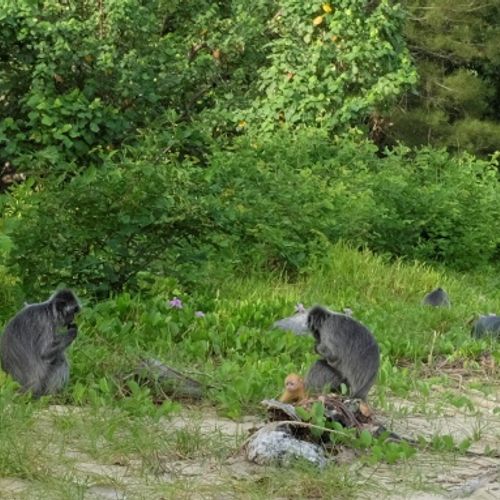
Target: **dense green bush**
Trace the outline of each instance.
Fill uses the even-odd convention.
[[[477,160],[470,156],[452,157],[443,151],[398,149],[380,159],[372,142],[347,136],[331,141],[325,132],[309,129],[298,133],[282,132],[271,138],[242,138],[231,151],[214,152],[207,167],[202,168],[186,160],[180,162],[172,155],[156,162],[152,159],[123,159],[121,165],[110,162],[98,169],[92,168],[68,181],[51,181],[34,193],[31,182],[20,186],[10,197],[5,218],[16,249],[7,262],[20,268],[25,290],[49,290],[62,283],[86,288],[89,293],[105,294],[136,283],[137,273],[141,271],[172,275],[184,283],[201,283],[205,277],[222,271],[225,264],[240,269],[281,269],[294,272],[306,269],[315,257],[322,254],[327,243],[343,240],[396,256],[442,262],[459,268],[473,268],[492,261],[498,251],[500,228],[500,196],[496,163]]]
[[[385,0],[375,6],[365,0],[342,0],[334,5],[308,5],[296,0],[278,3],[261,0],[250,3],[240,0],[224,1],[110,0],[100,4],[86,0],[72,2],[15,0],[0,3],[0,75],[1,109],[5,119],[0,122],[0,144],[4,147],[0,161],[7,161],[24,172],[45,175],[50,171],[76,171],[78,167],[99,163],[106,152],[142,137],[141,128],[151,128],[161,137],[162,149],[202,159],[214,139],[220,144],[250,128],[269,129],[281,124],[325,126],[331,131],[362,125],[371,112],[392,102],[416,78],[400,32],[402,18],[400,9]]]
[[[215,154],[206,175],[210,180],[209,192],[212,196],[212,219],[242,243],[239,251],[253,253],[255,248],[265,251],[256,253],[274,261],[298,268],[305,266],[312,254],[321,250],[321,242],[343,239],[360,246],[367,245],[374,250],[405,257],[445,262],[451,266],[470,268],[486,263],[495,257],[500,241],[500,196],[496,163],[477,160],[470,156],[452,157],[444,151],[397,149],[384,158],[378,158],[372,143],[364,140],[354,141],[346,137],[331,142],[317,132],[309,131],[293,135],[282,134],[260,145],[246,141],[238,151]]]
[[[25,291],[50,290],[62,283],[88,289],[88,293],[107,294],[111,290],[121,289],[129,279],[134,283],[138,271],[154,268],[160,258],[165,259],[162,269],[175,259],[178,246],[185,240],[195,239],[202,226],[196,197],[190,195],[190,181],[188,164],[181,168],[174,165],[155,165],[129,162],[122,165],[108,164],[98,169],[92,168],[66,182],[55,182],[35,193],[30,182],[18,188],[8,207],[9,221],[13,224],[12,235],[17,251],[11,254],[11,264],[15,263],[21,269]]]
[[[406,256],[426,261],[437,261],[463,269],[470,269],[493,261],[498,251],[500,243],[500,198],[498,170],[496,161],[481,161],[467,154],[457,157],[451,156],[443,150],[421,149],[416,155],[408,149],[401,148],[392,152],[358,187],[372,190],[375,204],[382,209],[373,223],[367,242],[370,247],[397,255]]]
[[[118,148],[125,140],[134,141],[138,127],[154,124],[161,130],[166,129],[165,148],[189,153],[193,147],[191,137],[200,124],[186,132],[186,126],[201,111],[217,107],[221,114],[215,123],[227,122],[225,102],[242,95],[265,56],[260,50],[265,33],[262,28],[270,7],[268,1],[249,7],[244,2],[108,0],[100,5],[88,0],[80,0],[73,2],[16,0],[0,3],[0,84],[2,115],[6,118],[0,122],[0,143],[4,148],[0,160],[7,160],[24,171],[44,174],[48,171],[74,169],[70,164],[83,165],[98,161],[104,151]],[[205,128],[210,132],[214,124],[211,117]]]
[[[20,279],[15,271],[15,267],[5,266],[13,249],[13,244],[10,238],[4,233],[4,223],[0,219],[0,308],[0,324],[11,315],[18,308],[22,298],[22,293]],[[0,210],[2,206],[0,199]]]

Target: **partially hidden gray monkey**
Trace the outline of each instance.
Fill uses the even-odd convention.
[[[24,392],[30,391],[34,397],[56,393],[69,381],[69,365],[64,352],[77,336],[77,326],[73,323],[75,316],[81,309],[79,302],[74,293],[68,289],[63,289],[55,293],[45,302],[27,305],[10,320],[6,327],[0,343],[0,361],[2,369],[20,384]],[[65,332],[59,333],[58,330],[65,328]]]
[[[474,323],[471,331],[471,335],[476,338],[480,338],[488,336],[499,339],[500,341],[500,316],[493,314],[487,315],[480,315],[478,319]]]
[[[320,356],[334,371],[331,375],[339,375],[349,388],[351,397],[365,399],[377,376],[380,363],[380,352],[379,347],[373,335],[366,327],[356,320],[346,315],[332,312],[320,306],[314,306],[307,314],[307,326],[316,341],[315,350]],[[311,369],[322,374],[328,373],[324,371],[325,365],[317,362]],[[312,377],[309,373],[307,378],[311,384]],[[323,380],[319,380],[320,385]]]
[[[422,302],[423,305],[427,305],[435,307],[450,307],[451,303],[448,294],[443,288],[439,287],[434,290],[426,294],[423,299]]]

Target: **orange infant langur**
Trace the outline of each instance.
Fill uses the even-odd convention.
[[[296,374],[291,373],[285,379],[285,390],[280,398],[280,401],[286,403],[295,403],[305,399],[306,395],[304,381],[302,377]]]

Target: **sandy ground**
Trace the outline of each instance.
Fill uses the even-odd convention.
[[[500,414],[495,414],[493,405],[489,405],[490,401],[485,399],[485,406],[475,415],[465,414],[454,408],[449,408],[444,414],[437,417],[430,414],[420,415],[411,411],[411,405],[406,401],[399,401],[398,405],[409,410],[408,416],[400,419],[385,418],[388,427],[400,435],[413,437],[420,436],[430,437],[438,435],[451,435],[456,442],[479,435],[479,439],[475,440],[465,455],[444,455],[437,453],[418,452],[407,464],[392,466],[381,464],[372,471],[366,471],[365,476],[374,480],[383,488],[389,497],[415,499],[435,499],[468,498],[487,500],[500,499]],[[496,406],[500,408],[498,401]]]
[[[410,401],[393,399],[394,413],[402,417],[392,417],[387,413],[377,412],[377,419],[385,423],[390,429],[403,436],[424,436],[429,438],[436,435],[449,434],[457,441],[472,436],[474,441],[467,455],[442,454],[418,450],[417,455],[406,462],[394,465],[380,464],[374,466],[362,465],[349,449],[337,459],[347,464],[360,487],[360,498],[373,497],[407,499],[434,499],[469,498],[477,500],[500,499],[500,402],[498,394],[486,397],[477,391],[469,391],[467,396],[473,401],[477,412],[462,411],[454,407],[441,406],[438,417],[430,405],[424,411]],[[177,457],[160,457],[161,468],[153,473],[145,470],[140,461],[128,458],[121,463],[97,463],[77,450],[67,450],[65,464],[54,468],[54,476],[67,477],[81,485],[80,493],[76,498],[87,500],[124,499],[206,498],[226,498],[222,491],[231,491],[230,485],[242,481],[256,481],[265,472],[263,467],[247,462],[243,452],[236,451],[230,458],[218,459],[207,454],[202,458],[181,459]],[[166,419],[164,423],[170,430],[196,427],[198,435],[217,436],[234,443],[235,451],[248,435],[250,431],[264,422],[254,417],[247,417],[238,423],[218,416],[212,411],[204,412],[202,418],[193,420],[191,412],[187,411],[171,419]],[[3,477],[0,481],[0,499],[33,498],[33,483]],[[49,409],[45,417],[54,418],[76,409],[57,406]],[[192,493],[174,494],[177,483],[193,485]],[[157,492],[160,485],[172,485],[172,495]],[[73,464],[71,472],[67,470],[68,463]],[[215,495],[217,484],[222,487]],[[65,498],[59,494],[53,498]],[[487,453],[487,447],[494,453]],[[229,494],[227,498],[236,498]]]

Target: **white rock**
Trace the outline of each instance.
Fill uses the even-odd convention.
[[[288,331],[291,331],[298,335],[305,335],[309,334],[309,330],[307,326],[307,321],[308,309],[304,312],[300,312],[290,317],[285,318],[277,321],[273,324],[273,328],[277,328]]]
[[[325,455],[321,447],[312,443],[296,439],[288,433],[283,430],[275,430],[264,427],[254,434],[247,446],[247,459],[260,465],[276,464],[288,466],[295,459],[300,458],[304,459],[321,468],[325,466],[327,462]]]

